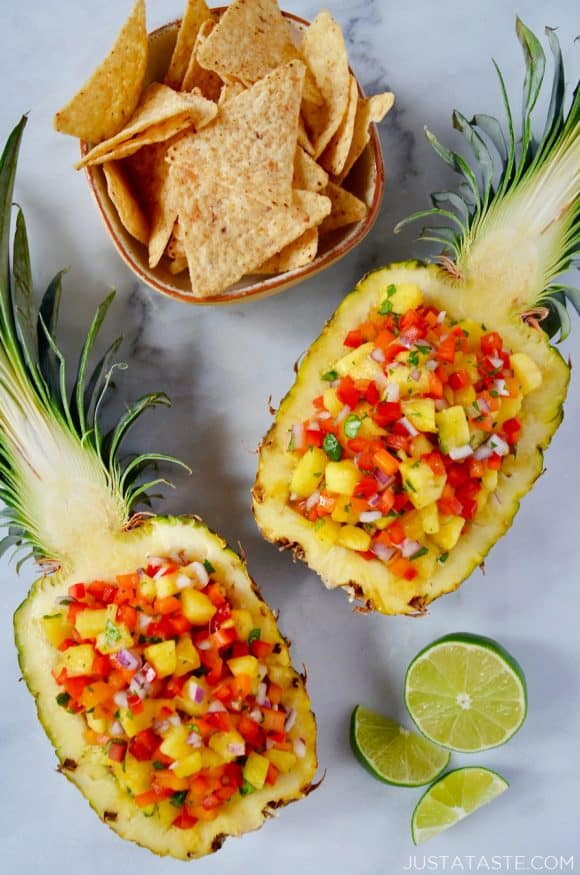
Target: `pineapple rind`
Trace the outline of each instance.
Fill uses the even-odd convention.
[[[318,573],[328,588],[342,587],[369,607],[387,614],[415,613],[440,596],[456,589],[484,559],[491,547],[509,529],[522,497],[530,490],[543,468],[543,453],[560,422],[569,379],[569,367],[541,332],[531,329],[515,315],[495,319],[486,303],[488,296],[484,287],[452,280],[447,273],[436,266],[411,261],[380,268],[366,275],[346,297],[302,361],[293,387],[281,402],[275,422],[262,443],[257,479],[253,489],[253,509],[258,526],[267,539],[284,547],[291,545],[310,567]],[[310,416],[312,398],[321,392],[321,374],[330,369],[343,352],[343,339],[347,332],[366,319],[369,310],[382,302],[386,288],[390,283],[415,283],[421,287],[425,299],[458,320],[471,319],[501,333],[508,348],[531,356],[542,372],[544,384],[524,399],[520,416],[523,427],[516,458],[511,457],[504,462],[496,490],[485,507],[479,510],[470,528],[450,554],[445,564],[438,564],[432,577],[423,581],[404,581],[393,576],[382,562],[363,558],[336,543],[330,547],[317,537],[313,524],[288,505],[288,485],[296,459],[287,451],[288,431],[292,424],[306,419]]]
[[[302,677],[291,667],[287,643],[278,630],[275,619],[236,553],[196,518],[157,517],[136,529],[111,537],[107,552],[95,551],[91,557],[85,549],[80,563],[66,577],[61,574],[38,579],[14,616],[15,636],[23,676],[36,702],[38,716],[60,759],[60,771],[79,788],[101,819],[123,838],[137,843],[160,855],[168,855],[185,860],[199,857],[217,850],[228,836],[237,836],[260,827],[274,809],[301,798],[309,793],[317,766],[315,721]],[[235,608],[249,612],[254,624],[262,627],[264,640],[279,643],[281,648],[278,661],[287,675],[286,703],[297,710],[296,732],[306,743],[306,753],[290,772],[280,775],[274,788],[267,786],[228,805],[214,821],[199,823],[190,831],[168,826],[160,817],[146,815],[120,786],[106,757],[98,748],[86,745],[83,738],[84,724],[82,717],[69,713],[57,704],[55,698],[60,689],[48,671],[59,655],[44,637],[40,617],[53,611],[55,600],[65,594],[71,582],[112,576],[142,566],[145,555],[166,555],[184,549],[209,560],[224,583]]]

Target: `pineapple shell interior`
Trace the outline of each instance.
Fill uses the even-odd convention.
[[[368,608],[387,614],[403,614],[421,612],[433,600],[456,589],[484,559],[491,547],[509,528],[523,495],[529,491],[543,469],[543,452],[560,422],[570,373],[568,365],[542,332],[530,328],[501,296],[501,288],[453,279],[438,266],[405,261],[368,273],[344,300],[302,361],[294,385],[281,403],[274,424],[264,439],[260,452],[259,469],[253,492],[253,507],[257,524],[265,537],[283,547],[291,546],[320,577],[328,588],[344,587],[350,596],[362,600]],[[421,288],[426,303],[446,311],[454,319],[470,318],[501,334],[511,351],[528,353],[543,374],[543,385],[525,398],[521,412],[522,430],[516,457],[510,456],[502,465],[496,492],[476,515],[469,529],[430,578],[419,583],[396,578],[381,561],[364,559],[354,551],[338,545],[327,547],[315,536],[314,525],[289,506],[289,486],[295,460],[287,450],[290,427],[310,417],[312,399],[327,386],[320,378],[344,353],[343,340],[347,332],[367,318],[368,312],[382,303],[387,285],[412,282]]]
[[[15,635],[23,677],[35,699],[39,718],[54,746],[60,762],[60,771],[80,789],[100,818],[122,837],[135,842],[160,855],[168,855],[185,860],[199,857],[219,849],[225,839],[259,828],[273,810],[309,794],[316,769],[316,727],[303,679],[291,666],[287,643],[278,630],[275,619],[238,556],[217,536],[196,519],[164,518],[158,517],[133,530],[111,537],[106,552],[99,548],[92,555],[85,545],[82,562],[70,574],[39,578],[15,615]],[[53,612],[56,599],[66,595],[69,584],[82,580],[107,579],[143,566],[147,555],[167,555],[180,550],[208,559],[216,570],[216,576],[225,586],[227,595],[234,607],[248,610],[261,628],[265,639],[282,644],[277,669],[279,683],[290,691],[287,695],[288,702],[297,712],[296,725],[306,745],[306,754],[289,773],[279,775],[275,787],[266,786],[250,795],[232,800],[212,822],[198,822],[194,828],[181,830],[162,822],[157,815],[147,816],[118,783],[101,748],[87,745],[83,737],[85,725],[82,716],[69,713],[55,702],[60,689],[51,674],[57,653],[45,638],[40,623],[42,616]]]

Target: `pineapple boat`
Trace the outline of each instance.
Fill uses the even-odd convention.
[[[574,261],[580,242],[580,93],[577,87],[566,118],[563,111],[564,75],[560,46],[553,30],[546,30],[556,69],[544,132],[538,142],[531,135],[531,115],[544,79],[545,56],[537,37],[518,20],[516,30],[526,58],[523,129],[519,146],[503,79],[498,72],[508,118],[507,138],[495,118],[478,114],[471,122],[456,111],[452,120],[475,154],[477,170],[426,132],[437,153],[464,178],[458,193],[440,192],[431,196],[434,207],[405,221],[432,215],[451,221],[455,227],[425,228],[424,237],[444,244],[455,256],[443,255],[436,264],[400,262],[368,273],[348,295],[302,361],[293,388],[282,401],[273,426],[263,441],[253,497],[255,518],[265,538],[292,549],[332,588],[341,587],[371,610],[392,614],[422,612],[432,600],[457,588],[511,524],[520,501],[542,471],[543,452],[561,421],[570,368],[548,340],[559,330],[564,337],[569,329],[566,298],[579,308],[579,293],[556,280]],[[497,172],[493,149],[502,161]]]
[[[147,395],[128,409],[112,432],[102,434],[99,414],[114,366],[109,363],[119,345],[116,341],[89,375],[87,368],[94,341],[112,296],[100,306],[83,346],[72,394],[68,397],[65,361],[54,341],[61,275],[50,284],[35,321],[28,246],[23,214],[18,210],[11,275],[8,255],[13,184],[24,118],[8,139],[0,169],[0,487],[9,533],[0,546],[28,547],[46,573],[35,584],[15,615],[15,633],[22,673],[36,701],[39,718],[55,748],[62,773],[78,787],[102,820],[121,836],[159,853],[187,860],[219,849],[226,837],[257,829],[274,809],[307,795],[316,768],[315,724],[302,677],[291,667],[287,643],[239,557],[197,519],[131,515],[132,506],[156,480],[140,486],[138,477],[148,465],[168,458],[152,453],[120,461],[119,444],[141,411],[165,401],[164,395]]]

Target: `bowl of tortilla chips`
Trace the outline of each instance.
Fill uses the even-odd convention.
[[[382,155],[375,125],[390,110],[394,98],[389,92],[366,98],[349,67],[341,29],[328,12],[322,11],[311,24],[279,8],[275,0],[236,0],[229,6],[210,10],[203,0],[188,0],[183,19],[147,34],[144,0],[137,1],[110,54],[54,120],[57,129],[81,138],[81,162],[104,223],[120,255],[143,282],[163,294],[194,304],[223,304],[272,295],[318,273],[353,249],[370,231],[380,207],[384,184]]]

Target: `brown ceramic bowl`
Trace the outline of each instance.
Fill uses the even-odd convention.
[[[103,172],[100,165],[86,167],[88,183],[107,231],[122,258],[138,278],[153,289],[165,295],[195,305],[219,304],[226,305],[273,295],[317,274],[343,257],[362,241],[371,229],[378,215],[384,188],[384,169],[380,144],[375,125],[371,125],[370,141],[345,182],[345,186],[368,205],[368,213],[361,222],[337,230],[324,237],[314,261],[301,268],[271,276],[247,275],[219,295],[199,298],[192,289],[187,271],[175,277],[169,270],[166,257],[153,270],[149,267],[147,249],[125,230],[109,197]],[[179,21],[161,27],[149,35],[150,57],[146,83],[163,80],[175,44]],[[309,25],[307,21],[291,13],[285,12],[285,16],[296,31],[300,32]],[[81,142],[81,154],[85,155],[89,147]],[[213,10],[219,13],[224,11],[226,6]]]

